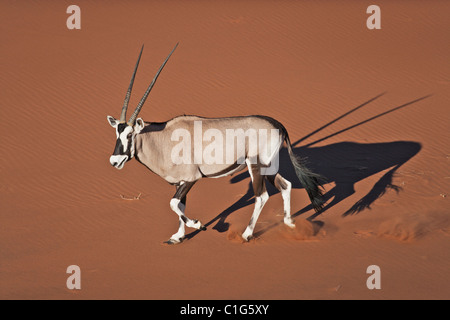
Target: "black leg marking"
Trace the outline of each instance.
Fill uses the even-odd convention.
[[[174,196],[172,197],[181,200],[182,204],[184,200],[184,205],[186,202],[186,196],[187,194],[195,183],[197,182],[195,181],[191,182],[186,182],[176,187],[176,192]]]
[[[277,175],[267,176],[268,181],[273,185],[281,192],[282,190],[286,190],[288,187],[285,181],[279,173],[275,174]]]

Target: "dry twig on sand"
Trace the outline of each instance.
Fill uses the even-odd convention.
[[[140,194],[136,197],[130,198],[125,197],[124,195],[120,194],[120,197],[124,200],[139,200],[141,196],[142,193],[138,193]]]

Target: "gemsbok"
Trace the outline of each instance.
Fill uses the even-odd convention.
[[[279,190],[282,196],[284,207],[284,223],[291,228],[295,227],[290,208],[291,183],[278,173],[278,155],[284,141],[297,177],[306,190],[315,211],[321,211],[323,204],[320,177],[305,167],[300,158],[293,153],[292,146],[287,131],[281,123],[269,117],[260,115],[219,118],[207,118],[196,116],[179,116],[163,123],[147,122],[137,117],[160,73],[176,48],[177,44],[160,67],[129,120],[126,122],[126,113],[135,77],[143,50],[142,46],[126,95],[119,120],[107,115],[107,120],[116,131],[117,138],[113,154],[110,158],[111,165],[118,169],[122,169],[125,163],[133,158],[177,188],[170,202],[170,208],[179,216],[179,229],[166,243],[173,244],[182,242],[185,236],[185,226],[201,230],[207,229],[200,221],[188,218],[185,214],[186,196],[194,184],[203,177],[214,178],[227,176],[247,168],[250,174],[255,198],[255,207],[249,223],[242,235],[243,240],[247,241],[251,239],[259,215],[269,197],[265,184],[265,178]]]

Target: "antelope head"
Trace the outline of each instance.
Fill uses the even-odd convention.
[[[142,46],[125,98],[119,120],[118,120],[111,116],[106,116],[109,123],[116,131],[116,142],[113,154],[110,156],[110,164],[118,169],[122,169],[125,163],[133,158],[135,153],[134,146],[135,137],[144,127],[145,123],[141,118],[137,118],[139,113],[158,77],[163,68],[178,45],[178,42],[160,67],[156,74],[130,118],[126,122],[126,114],[135,77],[143,49],[143,46]]]

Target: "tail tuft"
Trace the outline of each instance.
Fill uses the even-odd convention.
[[[315,211],[318,212],[322,210],[324,206],[323,194],[320,181],[325,179],[321,175],[314,173],[307,168],[304,164],[302,159],[298,156],[293,153],[292,147],[288,136],[286,134],[286,142],[288,150],[289,155],[297,176],[299,180],[306,190]]]

